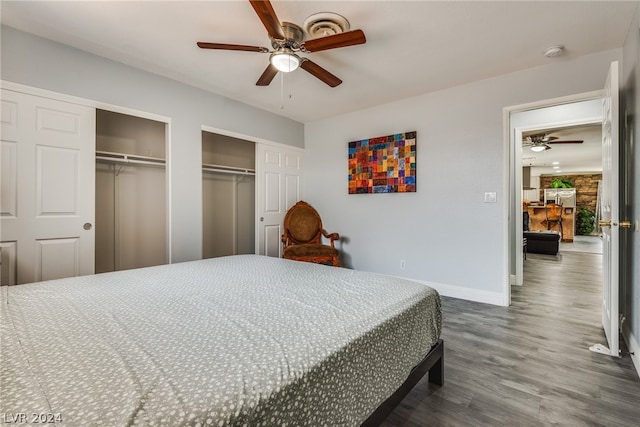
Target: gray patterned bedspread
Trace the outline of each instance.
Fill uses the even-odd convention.
[[[7,423],[19,417],[27,422],[42,415],[63,425],[76,426],[179,426],[267,425],[356,426],[398,388],[439,337],[441,324],[440,298],[436,291],[419,283],[363,272],[254,255],[243,255],[1,288],[0,421]]]

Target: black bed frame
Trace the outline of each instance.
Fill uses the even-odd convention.
[[[414,367],[406,381],[386,400],[373,412],[361,426],[368,427],[379,426],[403,399],[422,378],[428,372],[428,381],[438,385],[443,385],[444,381],[444,344],[442,339],[439,339],[420,363]]]

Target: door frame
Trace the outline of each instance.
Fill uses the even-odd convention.
[[[259,219],[260,215],[259,192],[263,184],[263,180],[261,167],[258,158],[259,149],[266,146],[281,150],[296,151],[304,155],[304,148],[289,145],[246,134],[206,125],[201,125],[201,131],[213,133],[244,140],[255,143],[255,150],[254,154],[256,159],[255,170],[255,211],[254,215],[255,231],[255,253],[259,254],[259,246],[261,229]],[[302,191],[304,191],[304,187],[302,184]]]
[[[172,222],[171,213],[171,155],[171,118],[169,117],[134,109],[127,107],[61,93],[4,80],[0,80],[0,88],[23,93],[30,95],[84,106],[156,121],[160,122],[165,124],[165,189],[166,211],[166,259],[168,264],[172,263],[171,248],[171,226]]]
[[[247,142],[250,142],[254,144],[254,176],[254,207],[257,200],[258,179],[257,166],[257,154],[257,147],[261,142],[266,144],[265,140],[248,135],[224,129],[206,125],[201,125],[201,132],[205,132],[209,133],[233,138]],[[254,209],[254,253],[257,253],[257,249],[255,246],[255,242],[257,238],[256,220],[257,216],[257,206]],[[236,238],[232,245],[235,254],[237,250],[237,232],[236,234]],[[203,236],[202,247],[203,249],[202,256],[204,259],[204,217],[203,220]],[[204,213],[204,194],[203,196],[202,203]],[[204,173],[202,173],[203,179],[204,181]],[[233,227],[237,227],[236,223]]]
[[[522,148],[520,142],[523,131],[532,130],[536,128],[583,124],[601,122],[601,117],[585,117],[581,119],[546,121],[529,126],[516,128],[512,123],[512,114],[571,104],[603,98],[604,90],[597,90],[588,92],[512,106],[503,108],[504,173],[505,177],[503,191],[509,196],[504,206],[503,216],[509,220],[503,223],[505,264],[503,295],[503,305],[507,306],[511,304],[511,285],[522,285],[523,267],[522,229],[516,225],[521,224],[522,196],[520,189],[522,181]],[[511,265],[515,263],[515,270]]]

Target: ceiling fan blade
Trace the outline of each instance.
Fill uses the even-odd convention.
[[[304,58],[299,66],[306,71],[322,81],[331,87],[335,87],[341,84],[343,82],[339,78],[310,60]]]
[[[250,0],[251,5],[262,22],[268,33],[273,39],[284,39],[284,35],[282,31],[281,24],[271,4],[268,0]]]
[[[308,52],[316,52],[331,49],[363,44],[366,42],[366,38],[362,30],[355,30],[346,32],[324,37],[308,40],[302,44],[304,50]]]
[[[256,83],[257,86],[268,86],[276,75],[278,71],[273,65],[269,64],[260,77]]]
[[[576,144],[583,143],[583,141],[581,140],[562,140],[558,141],[551,141],[545,142],[548,144]]]
[[[244,51],[257,52],[266,53],[270,51],[267,48],[256,46],[243,45],[233,44],[215,43],[207,42],[197,42],[198,47],[205,49],[214,49],[227,50]]]

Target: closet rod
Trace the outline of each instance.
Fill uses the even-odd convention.
[[[96,156],[96,160],[107,162],[134,164],[146,165],[150,166],[165,167],[165,164],[156,162],[139,160],[131,159],[123,159],[108,157]]]
[[[210,172],[223,173],[239,175],[249,175],[253,176],[255,175],[255,171],[249,170],[251,169],[239,170],[232,170],[216,168],[208,167],[203,167],[202,170],[205,171]]]
[[[136,164],[153,166],[164,167],[165,165],[165,159],[151,157],[119,153],[110,152],[96,151],[96,160],[107,162],[125,163],[132,164]]]
[[[238,167],[221,165],[215,164],[203,164],[202,167],[203,171],[216,172],[233,174],[242,175],[255,175],[255,169]]]

